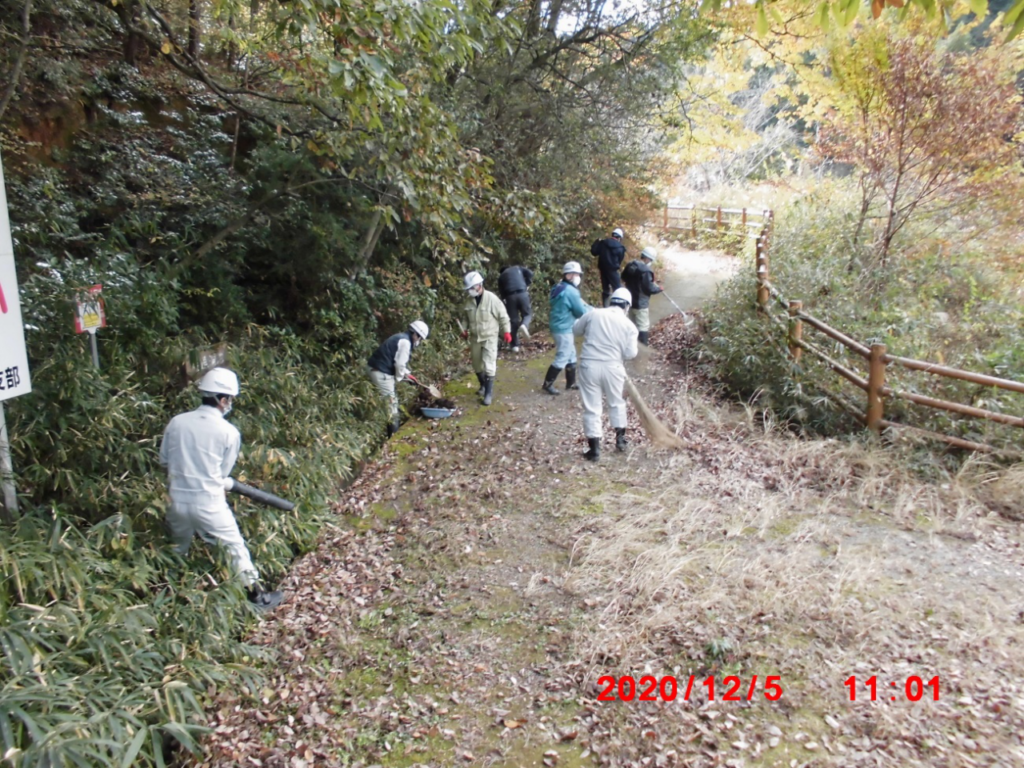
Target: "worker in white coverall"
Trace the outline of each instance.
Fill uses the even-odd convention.
[[[635,358],[638,353],[638,332],[636,326],[626,317],[631,305],[631,294],[627,288],[616,288],[610,297],[609,307],[594,310],[583,315],[573,325],[573,335],[585,337],[580,355],[578,377],[581,399],[584,410],[583,424],[590,449],[582,457],[595,463],[599,459],[602,434],[602,397],[607,399],[610,422],[616,433],[616,449],[625,451],[628,444],[626,437],[627,415],[623,392],[626,374],[623,361]]]
[[[283,593],[263,590],[258,581],[259,576],[225,495],[234,483],[230,475],[240,450],[241,438],[238,429],[224,419],[232,409],[239,387],[237,374],[225,368],[213,368],[196,383],[203,400],[198,409],[175,416],[165,429],[159,455],[160,464],[167,468],[171,504],[167,511],[167,521],[176,550],[186,556],[195,533],[209,543],[222,545],[230,556],[232,570],[247,588],[249,599],[258,609],[271,609],[283,600]]]
[[[466,313],[468,324],[462,335],[469,340],[473,367],[481,386],[477,394],[483,398],[483,405],[488,406],[493,402],[493,388],[496,375],[499,332],[503,335],[505,343],[510,344],[512,339],[510,318],[502,301],[493,293],[484,289],[483,278],[479,272],[472,271],[464,276],[464,285],[469,297],[463,309]]]
[[[408,368],[412,350],[429,336],[429,327],[421,320],[414,320],[405,332],[394,334],[382,343],[368,360],[369,376],[381,394],[388,400],[390,407],[390,419],[387,428],[387,438],[392,437],[400,427],[399,403],[396,391],[396,383],[404,380],[417,381]]]

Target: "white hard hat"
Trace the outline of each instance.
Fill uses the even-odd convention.
[[[653,248],[649,247],[645,247],[640,254],[642,258],[646,258],[653,262],[657,259],[657,252]]]
[[[632,298],[631,293],[628,288],[620,287],[611,294],[610,301],[613,302],[624,302],[627,306],[631,306]]]
[[[624,231],[620,228],[615,228],[612,233],[613,236],[621,238],[624,236]]]
[[[228,395],[233,397],[239,395],[239,384],[237,375],[231,370],[217,366],[204,374],[197,383],[197,387],[201,392],[213,395]]]
[[[581,266],[578,262],[574,261],[569,261],[563,266],[562,273],[565,274],[574,273],[582,275],[582,270]]]
[[[464,276],[464,288],[468,290],[484,282],[482,275],[476,271],[471,271]]]
[[[409,329],[417,334],[421,339],[426,340],[429,334],[429,328],[422,320],[415,320],[409,325]]]

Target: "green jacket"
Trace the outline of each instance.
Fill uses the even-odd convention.
[[[502,301],[492,292],[484,290],[478,306],[475,298],[469,297],[464,307],[468,320],[469,342],[477,343],[495,338],[501,333],[511,333],[511,327],[510,318]]]

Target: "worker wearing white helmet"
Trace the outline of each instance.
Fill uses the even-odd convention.
[[[595,241],[591,248],[591,254],[598,258],[598,266],[602,283],[602,298],[604,306],[608,306],[611,293],[621,286],[621,281],[619,271],[626,254],[625,246],[622,241],[625,233],[619,228],[615,228],[610,237]]]
[[[226,498],[226,492],[234,484],[230,476],[240,450],[241,438],[237,428],[225,420],[239,392],[238,377],[232,370],[219,367],[206,372],[197,383],[203,402],[197,409],[175,416],[165,429],[159,455],[160,462],[167,470],[171,503],[166,513],[171,537],[179,554],[187,555],[194,533],[208,542],[222,545],[229,555],[233,571],[248,589],[250,599],[259,609],[271,609],[282,601],[283,593],[264,591],[258,581],[259,576]]]
[[[469,296],[464,306],[468,324],[462,336],[469,340],[473,367],[481,386],[478,395],[482,396],[483,405],[488,406],[493,402],[493,388],[496,375],[499,332],[507,345],[512,341],[510,317],[502,301],[493,293],[484,289],[482,274],[473,270],[464,276],[464,287]]]
[[[639,342],[647,346],[649,342],[650,326],[649,305],[650,297],[664,290],[655,282],[653,271],[651,267],[657,257],[656,251],[651,247],[647,247],[642,250],[639,258],[629,263],[622,273],[622,280],[631,293],[632,302],[630,317],[636,325],[639,332]]]
[[[554,385],[561,371],[565,369],[566,389],[577,389],[576,381],[577,361],[575,341],[573,335],[573,323],[591,309],[582,299],[579,289],[582,278],[582,268],[578,262],[570,261],[563,266],[563,279],[550,290],[549,328],[555,344],[556,352],[554,360],[549,367],[542,387],[543,391],[551,395],[562,394]]]
[[[368,360],[369,375],[380,393],[388,400],[390,407],[390,415],[387,431],[388,438],[394,435],[400,427],[399,405],[396,389],[396,383],[404,380],[417,381],[408,368],[412,350],[429,337],[429,327],[421,320],[414,320],[405,331],[392,335],[382,343]]]
[[[628,444],[626,438],[627,415],[623,392],[626,374],[623,361],[635,358],[638,353],[638,331],[626,316],[631,304],[631,295],[627,288],[618,288],[611,294],[609,307],[588,312],[575,322],[572,332],[577,336],[584,336],[584,341],[580,356],[579,384],[584,413],[584,431],[590,448],[583,456],[588,460],[597,462],[599,458],[602,434],[602,398],[607,399],[610,422],[616,433],[616,448],[623,452]]]

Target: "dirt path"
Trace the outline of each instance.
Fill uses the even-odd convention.
[[[447,386],[464,411],[448,421],[410,421],[338,505],[339,523],[284,584],[292,598],[253,637],[254,649],[272,649],[270,683],[262,690],[221,693],[215,703],[208,764],[272,766],[480,766],[1024,765],[1024,652],[1021,648],[1024,570],[1020,530],[985,512],[967,482],[930,486],[902,475],[882,453],[831,441],[803,441],[767,428],[741,409],[714,401],[700,368],[682,367],[673,355],[695,339],[676,316],[652,335],[656,350],[633,369],[639,389],[688,443],[685,452],[652,452],[631,420],[631,450],[617,455],[607,434],[601,463],[586,463],[577,392],[551,398],[538,390],[551,353],[546,335],[531,338],[525,354],[500,360],[494,407],[477,406],[469,376]],[[675,676],[679,689],[676,702],[598,702],[600,676]],[[906,701],[907,679],[917,676],[923,684],[938,676],[939,700]],[[740,679],[740,701],[723,701],[730,675]],[[765,698],[766,676],[776,675],[782,698]],[[858,702],[850,703],[844,679],[858,676]],[[875,675],[878,701],[871,702],[864,681]],[[681,701],[692,674],[690,701]]]

